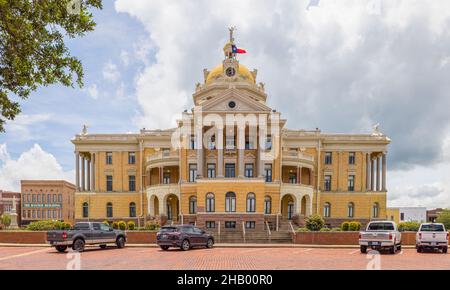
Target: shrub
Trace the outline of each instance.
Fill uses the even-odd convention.
[[[110,222],[106,220],[102,222],[104,223],[103,224],[110,226]]]
[[[334,232],[338,232],[342,231],[342,229],[338,227],[337,227],[330,229]]]
[[[160,225],[155,221],[149,221],[147,222],[146,223],[144,229],[147,230],[154,231],[159,229],[160,227]]]
[[[324,227],[325,222],[323,218],[321,216],[317,215],[313,215],[308,217],[305,219],[305,227],[312,231],[320,231],[320,229]]]
[[[404,231],[408,231],[417,232],[419,230],[420,224],[421,223],[415,222],[400,222],[398,226],[399,231],[404,232]]]
[[[298,228],[297,231],[298,232],[310,232],[310,230],[305,227],[300,227],[302,228]]]
[[[329,228],[322,228],[321,227],[320,232],[331,232],[331,229]]]
[[[349,229],[349,222],[345,221],[347,222],[343,222],[341,225],[342,232],[343,231],[348,231]]]
[[[119,225],[118,222],[114,222],[116,221],[112,222],[112,228],[116,230],[119,229]]]
[[[10,215],[5,213],[6,214],[3,214],[0,218],[0,224],[4,225],[5,227],[9,227],[11,223],[11,219]]]
[[[439,214],[436,220],[437,223],[443,223],[447,230],[450,230],[450,211],[449,209],[445,209]]]
[[[40,231],[59,230],[70,229],[70,224],[61,222],[62,221],[46,220],[42,220],[44,221],[39,221],[31,222],[26,228],[27,230],[34,231]]]
[[[127,225],[125,221],[119,221],[118,224],[118,228],[121,230],[126,230]]]
[[[128,230],[135,230],[136,227],[134,222],[133,221],[129,221],[127,225],[128,226]]]
[[[351,231],[359,231],[361,228],[361,224],[360,222],[352,221],[354,222],[349,222],[349,225],[348,230]]]

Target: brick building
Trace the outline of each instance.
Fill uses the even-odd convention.
[[[75,199],[74,195],[75,191],[75,185],[63,180],[21,180],[21,187],[22,213],[22,225],[26,225],[33,221],[42,220],[59,220],[73,223],[75,215],[74,210],[74,205]]]
[[[16,199],[16,206],[17,220],[18,224],[20,224],[21,218],[21,195],[20,193],[7,191],[0,190],[0,216],[4,213],[11,213],[11,212],[13,205],[13,197],[17,198]]]

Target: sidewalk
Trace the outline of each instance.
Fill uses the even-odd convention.
[[[215,248],[336,248],[340,248],[344,249],[349,248],[354,248],[356,249],[360,247],[357,245],[317,245],[295,244],[250,244],[252,243],[246,244],[233,244],[219,243],[214,245]],[[0,247],[51,247],[47,244],[4,244],[0,243]],[[156,248],[160,246],[154,244],[127,244],[126,247],[133,248]],[[408,249],[416,247],[405,245],[401,247]]]

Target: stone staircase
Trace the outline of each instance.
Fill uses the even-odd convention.
[[[252,244],[250,243],[259,244],[266,244],[270,243],[281,244],[288,244],[292,243],[292,236],[290,231],[281,230],[279,231],[272,231],[270,236],[267,231],[257,230],[247,230],[246,232],[245,239],[243,232],[239,230],[222,230],[220,236],[217,231],[208,231],[215,237],[216,243],[245,243]]]

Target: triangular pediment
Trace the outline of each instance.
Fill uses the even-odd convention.
[[[226,91],[220,95],[212,99],[207,101],[202,104],[202,111],[205,112],[270,112],[272,109],[264,104],[255,100],[249,96],[239,92],[239,90],[231,88]],[[232,101],[234,103],[234,107],[230,106]]]

